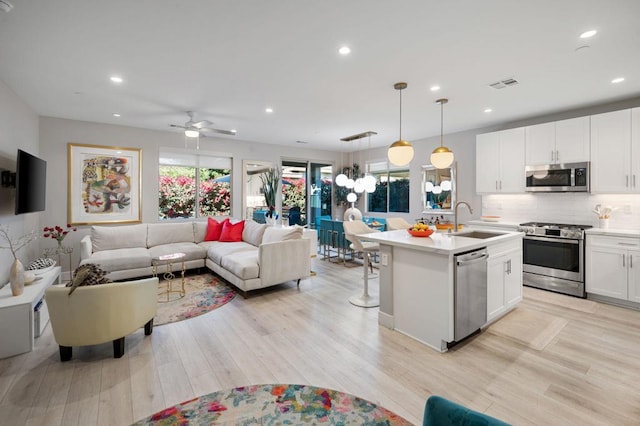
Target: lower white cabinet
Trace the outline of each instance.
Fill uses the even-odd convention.
[[[509,310],[522,300],[522,243],[519,239],[518,241],[488,247],[489,257],[487,263],[488,284],[487,291],[487,321],[490,322]]]
[[[593,235],[587,235],[587,241],[585,261],[586,265],[586,289],[587,293],[610,297],[624,301],[640,302],[640,239],[636,238]]]

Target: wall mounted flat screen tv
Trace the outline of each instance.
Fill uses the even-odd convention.
[[[22,150],[18,149],[17,155],[16,180],[15,215],[19,214],[43,211],[45,210],[46,186],[46,161],[41,159]]]

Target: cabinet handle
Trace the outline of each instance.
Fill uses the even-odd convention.
[[[500,179],[499,183],[500,182],[499,186],[501,191],[502,189],[502,182]]]
[[[633,178],[633,186],[635,189],[636,185],[636,176],[634,173]]]
[[[636,243],[632,243],[618,242],[618,245],[627,246],[635,247],[637,245]]]
[[[498,190],[498,182],[496,179],[495,184],[495,189]]]
[[[554,159],[555,153],[552,149],[551,154],[552,154],[551,157],[551,162],[554,162],[555,158]]]
[[[512,271],[512,267],[511,258],[508,262],[508,274],[510,275]]]
[[[629,175],[625,175],[626,182],[625,185],[627,188],[629,185]]]
[[[629,255],[629,268],[633,268],[633,264],[632,263],[633,259],[633,255]]]
[[[626,256],[624,253],[622,256],[622,261],[623,267],[626,267],[626,264],[625,260]]]
[[[560,151],[556,150],[556,161],[559,162],[559,152]]]

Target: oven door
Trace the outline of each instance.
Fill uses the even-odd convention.
[[[523,272],[527,272],[547,276],[575,281],[584,282],[583,247],[583,240],[541,237],[537,236],[525,236],[523,239]]]

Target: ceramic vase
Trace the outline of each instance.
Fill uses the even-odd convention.
[[[10,286],[13,296],[18,296],[22,294],[24,290],[24,283],[25,285],[24,276],[24,267],[20,260],[15,259],[11,267],[10,272]]]

